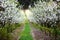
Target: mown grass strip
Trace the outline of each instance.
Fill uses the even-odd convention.
[[[19,40],[33,40],[33,38],[30,32],[31,30],[30,31],[30,26],[28,22],[26,23],[25,24],[25,28],[23,32],[21,33],[20,38]]]

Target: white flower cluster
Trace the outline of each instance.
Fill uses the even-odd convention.
[[[35,5],[35,7],[34,8],[30,8],[30,9],[33,13],[34,17],[35,20],[39,22],[41,20],[42,20],[46,21],[47,19],[47,18],[52,20],[54,17],[57,21],[57,15],[56,17],[57,11],[57,3],[56,3],[52,1],[48,2],[42,1],[44,2],[38,1],[36,2],[38,3],[34,3]]]
[[[21,16],[22,16],[19,9],[15,7],[18,5],[15,3],[17,1],[13,0],[0,0],[1,4],[0,2],[1,5],[0,6],[4,8],[6,10],[4,11],[0,11],[0,20],[4,19],[6,22],[6,20],[10,20],[11,22],[18,23],[22,22],[23,20]]]

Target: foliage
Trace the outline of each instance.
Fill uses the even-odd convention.
[[[41,30],[42,32],[48,33],[51,39],[52,38],[52,40],[59,40],[60,39],[59,35],[60,36],[60,28],[56,28],[55,30],[54,28],[49,28],[44,26],[43,27],[40,25],[36,23],[32,23],[32,26],[35,27],[37,29]],[[53,37],[53,38],[52,37]]]
[[[7,21],[11,23],[21,23],[19,22],[23,21],[21,16],[22,16],[18,8],[16,8],[17,3],[16,5],[15,1],[6,0],[8,1],[4,0],[2,1],[1,2],[1,7],[2,7],[6,10],[4,11],[0,11],[0,19],[1,23],[3,20],[6,24]]]
[[[23,7],[28,8],[30,4],[31,5],[34,5],[35,2],[39,0],[18,0],[19,4],[23,5]]]
[[[10,34],[17,28],[20,27],[21,24],[6,24],[5,27],[1,28],[0,29],[0,40],[12,40],[13,39],[13,35]]]
[[[33,16],[35,21],[33,21],[33,22],[45,25],[47,25],[47,24],[51,26],[49,27],[51,27],[57,23],[59,23],[56,21],[60,21],[57,19],[60,18],[56,15],[58,14],[57,11],[57,4],[56,3],[52,1],[48,2],[42,1],[44,2],[38,1],[37,0],[37,5],[35,2],[35,7],[34,8],[30,8],[30,9],[33,13]]]
[[[53,1],[51,0],[51,1],[47,2],[46,1],[43,1],[43,2],[42,1],[37,1],[37,3],[35,3],[35,7],[34,8],[30,8],[31,11],[33,12],[33,16],[35,21],[32,22],[36,23],[35,26],[37,28],[42,30],[44,30],[51,33],[49,34],[51,36],[50,34],[52,33],[53,36],[54,36],[55,40],[57,40],[56,38],[57,38],[57,35],[59,35],[60,36],[59,34],[60,34],[60,30],[58,30],[58,28],[60,29],[59,27],[58,24],[60,24],[60,13],[58,12],[59,10],[58,10],[59,8],[58,7],[59,7],[59,6],[56,1]],[[36,24],[38,24],[36,25]],[[37,25],[39,25],[37,26]],[[58,6],[58,7],[57,6]],[[58,8],[58,9],[57,8]]]
[[[0,0],[0,40],[12,40],[13,37],[14,36],[10,34],[18,27],[20,27],[21,24],[20,23],[24,20],[21,20],[22,17],[20,16],[22,16],[18,8],[16,8],[17,3],[16,5],[15,0]]]

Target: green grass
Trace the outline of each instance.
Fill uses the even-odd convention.
[[[26,23],[25,24],[25,28],[23,32],[21,33],[20,38],[19,40],[33,40],[32,36],[30,32],[31,30],[30,31],[30,26],[28,22]]]

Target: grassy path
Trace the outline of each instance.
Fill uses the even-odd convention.
[[[19,34],[23,31],[24,27],[24,25],[21,25],[21,26],[17,28],[12,32],[13,38],[12,40],[18,40],[19,36]]]
[[[23,32],[21,33],[20,38],[19,40],[33,40],[33,38],[30,31],[31,31],[30,28],[29,22],[26,22],[25,24],[25,28]]]

